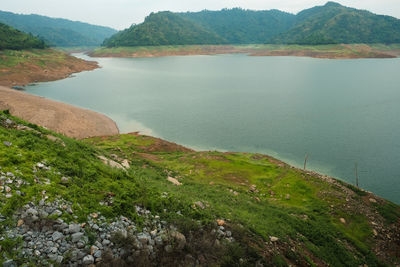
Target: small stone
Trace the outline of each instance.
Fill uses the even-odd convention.
[[[346,220],[344,218],[340,218],[340,222],[344,224],[346,224]]]
[[[372,198],[369,198],[369,201],[372,203],[377,203],[376,199]]]
[[[176,245],[175,248],[177,250],[181,250],[185,247],[186,243],[186,239],[184,235],[182,233],[175,231],[171,233],[171,237],[173,238],[175,242],[173,243]]]
[[[221,226],[225,225],[225,221],[221,219],[217,219],[217,222],[218,226]]]
[[[105,239],[102,241],[102,245],[105,246],[109,245],[111,242],[110,240]]]
[[[204,204],[200,201],[198,201],[194,203],[194,205],[202,209],[206,209],[205,208]]]
[[[124,159],[121,164],[121,165],[127,169],[131,168],[130,167],[129,161],[126,159]]]
[[[377,230],[375,229],[373,229],[373,232],[374,236],[377,236],[378,234]]]
[[[78,242],[83,237],[84,233],[78,232],[71,235],[71,241],[74,243]]]
[[[75,233],[80,232],[81,226],[78,224],[70,224],[68,227],[68,231],[70,234],[74,234]]]
[[[165,252],[170,253],[174,250],[173,249],[171,245],[166,245],[164,248]]]
[[[11,198],[12,196],[11,192],[10,194],[9,192],[7,195],[6,193],[6,198]]]
[[[8,147],[9,147],[13,144],[11,142],[5,141],[4,140],[3,144]]]
[[[18,227],[19,227],[23,225],[24,223],[24,222],[21,218],[19,221],[18,219],[17,226]]]
[[[101,258],[102,254],[102,251],[100,250],[98,250],[94,252],[93,256],[96,258]]]
[[[17,267],[17,264],[11,259],[9,260],[8,260],[4,262],[3,262],[2,266],[5,267]]]
[[[57,231],[53,233],[52,236],[52,240],[55,241],[56,241],[64,237],[65,236],[61,233]]]
[[[57,216],[58,217],[62,215],[62,212],[61,211],[57,209],[57,210],[54,211],[51,215]]]
[[[67,183],[69,180],[70,179],[64,176],[61,178],[61,180],[63,183]]]
[[[177,180],[177,179],[172,177],[168,177],[167,180],[175,185],[179,186],[183,184],[181,183]]]
[[[85,265],[89,265],[94,263],[94,259],[92,255],[88,255],[84,257],[82,263]]]
[[[12,190],[9,186],[5,186],[5,191],[8,193],[12,191]]]
[[[279,238],[272,236],[270,236],[270,240],[271,242],[275,242],[279,240]]]
[[[290,200],[290,194],[286,194],[285,198],[286,200]]]
[[[46,166],[44,164],[39,162],[40,163],[38,163],[35,165],[39,168],[43,168]]]

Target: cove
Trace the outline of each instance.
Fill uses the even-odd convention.
[[[354,183],[355,179],[355,163],[357,163],[360,187],[400,204],[400,74],[400,59],[377,59],[337,60],[291,57],[255,57],[237,54],[233,55],[165,57],[128,59],[120,58],[82,58],[98,61],[102,68],[94,71],[79,73],[68,79],[26,86],[27,92],[93,110],[107,115],[115,121],[122,132],[138,131],[184,145],[195,149],[250,152],[257,152],[271,155],[298,167],[303,167],[304,155],[308,154],[307,168]]]

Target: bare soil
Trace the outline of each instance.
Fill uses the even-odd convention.
[[[0,110],[9,110],[11,114],[27,121],[47,128],[70,137],[80,139],[96,136],[114,135],[119,133],[118,127],[111,119],[106,116],[96,112],[47,99],[4,87],[0,85]]]

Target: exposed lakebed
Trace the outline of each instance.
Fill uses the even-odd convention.
[[[308,154],[307,168],[354,183],[355,179],[354,163],[358,164],[359,186],[400,204],[400,74],[400,59],[378,59],[332,60],[295,57],[251,57],[244,55],[218,55],[148,58],[95,58],[103,68],[93,71],[76,74],[73,78],[26,87],[27,92],[101,112],[115,120],[122,132],[138,131],[197,149],[211,149],[266,153],[299,167],[303,165],[304,157]]]

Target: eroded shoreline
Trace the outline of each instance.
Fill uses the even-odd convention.
[[[89,137],[120,134],[118,128],[115,122],[106,116],[96,112],[37,96],[32,95],[5,87],[0,86],[0,110],[9,110],[12,115],[38,125],[43,126],[56,132],[74,138],[81,139]]]
[[[400,49],[383,46],[374,46],[363,44],[340,44],[336,45],[307,46],[293,45],[188,45],[166,46],[129,47],[103,48],[87,53],[92,57],[121,57],[130,58],[153,57],[176,56],[205,55],[230,54],[247,54],[250,56],[291,56],[336,59],[376,58],[395,58],[400,56]]]

